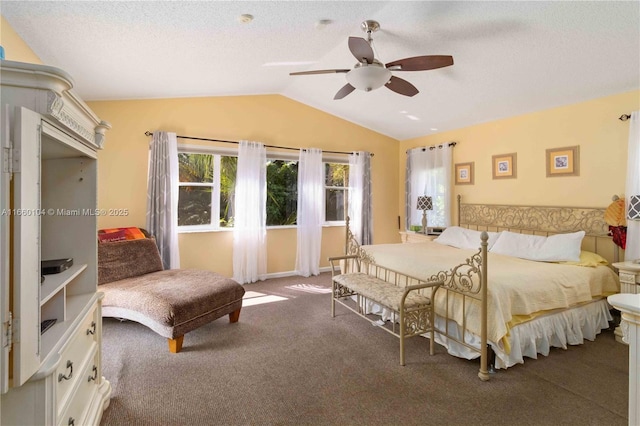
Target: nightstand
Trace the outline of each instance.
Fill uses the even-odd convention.
[[[411,231],[400,231],[401,239],[402,243],[417,243],[422,242],[431,241],[439,236],[439,234],[424,234]]]
[[[640,264],[629,261],[624,262],[612,263],[613,266],[618,269],[621,286],[621,293],[640,294]]]
[[[611,264],[618,270],[621,287],[621,293],[640,294],[640,264],[629,261],[624,262],[619,262]],[[627,344],[622,339],[623,334],[619,325],[614,332],[616,341]]]

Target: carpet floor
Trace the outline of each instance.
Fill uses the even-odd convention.
[[[428,356],[428,338],[416,337],[406,341],[406,367],[399,366],[399,340],[338,305],[335,318],[330,317],[330,275],[325,273],[314,278],[289,277],[245,285],[247,295],[238,323],[232,324],[224,317],[186,334],[182,351],[177,354],[169,353],[166,340],[140,324],[105,318],[103,322],[103,374],[113,387],[111,401],[102,418],[102,425],[519,425],[627,425],[628,407],[628,347],[616,342],[612,331],[604,330],[595,341],[563,349],[553,349],[550,354],[493,374],[489,382],[481,382],[477,376],[479,362],[454,358],[437,344],[435,356]]]

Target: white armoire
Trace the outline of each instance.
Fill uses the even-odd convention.
[[[53,67],[0,60],[1,147],[0,202],[0,316],[2,323],[0,362],[0,424],[5,425],[81,425],[98,424],[110,398],[111,386],[101,373],[101,294],[97,290],[97,218],[102,212],[97,209],[97,150],[102,148],[105,133],[111,125],[100,120],[74,92],[72,78],[62,70]],[[41,261],[71,258],[73,264],[62,272],[42,274]],[[56,320],[44,333],[42,327],[46,320]]]

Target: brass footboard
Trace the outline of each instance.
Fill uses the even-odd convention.
[[[441,271],[428,278],[418,278],[385,268],[393,273],[377,277],[392,284],[399,277],[403,277],[402,285],[408,286],[420,282],[442,282],[439,292],[444,291],[444,309],[437,314],[445,320],[444,328],[433,327],[434,332],[458,343],[480,354],[480,366],[478,377],[484,381],[489,380],[488,360],[487,315],[487,256],[488,236],[487,232],[482,232],[480,247],[478,252],[461,264],[448,270]],[[343,271],[357,271],[361,269],[361,264],[378,266],[375,262],[357,242],[349,227],[349,219],[347,218],[345,249],[346,255],[341,258]],[[479,304],[480,316],[480,348],[476,347],[467,341],[467,333],[466,310],[470,304]],[[462,321],[458,324],[461,330],[461,337],[450,331],[450,321],[455,313],[449,311],[449,302],[451,298],[462,298]],[[434,339],[431,335],[432,345]]]

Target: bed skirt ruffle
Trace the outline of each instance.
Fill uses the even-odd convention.
[[[524,363],[524,357],[537,359],[538,353],[547,357],[552,347],[567,349],[567,345],[578,345],[584,343],[584,339],[593,341],[602,330],[610,327],[609,323],[613,318],[610,313],[611,306],[607,303],[606,299],[600,299],[590,303],[551,314],[540,316],[528,322],[519,324],[512,328],[509,335],[510,351],[506,349],[504,343],[489,342],[496,354],[495,369],[505,369],[514,365]],[[436,332],[435,339],[437,343],[447,348],[448,353],[454,356],[467,359],[474,359],[480,356],[479,352],[468,348],[463,345]],[[365,306],[367,313],[380,315],[384,321],[394,320],[390,312],[367,300]],[[480,337],[467,332],[465,341],[474,348],[480,348]],[[460,330],[455,322],[449,319],[449,334],[460,340]],[[436,315],[436,327],[441,330],[445,330],[445,319]]]
[[[610,328],[609,322],[613,319],[609,311],[611,307],[604,298],[590,303],[559,312],[538,317],[531,321],[514,326],[510,331],[509,340],[511,350],[508,353],[503,343],[490,342],[496,356],[495,365],[496,369],[505,369],[514,365],[524,363],[524,357],[537,359],[538,353],[547,357],[552,347],[567,349],[567,345],[578,345],[584,343],[584,339],[593,341],[602,329]],[[455,356],[468,359],[478,358],[480,354],[456,342],[436,333],[435,341],[446,348],[448,353]],[[467,343],[476,348],[480,347],[480,338],[467,332]],[[436,317],[436,325],[438,329],[445,329],[444,318]],[[455,323],[450,323],[449,331],[452,335],[459,330]]]

